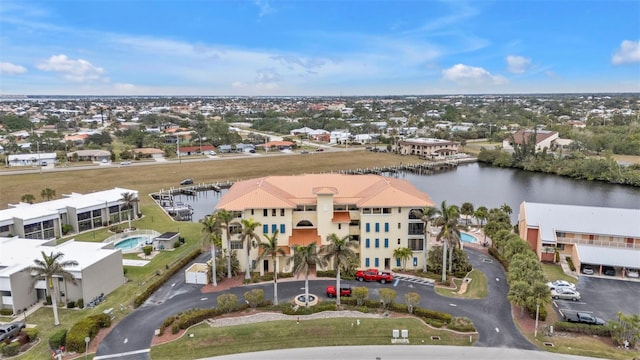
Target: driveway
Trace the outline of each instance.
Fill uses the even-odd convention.
[[[377,298],[378,289],[392,287],[397,293],[397,300],[402,301],[406,292],[418,292],[421,297],[420,306],[426,308],[450,313],[455,316],[464,316],[471,319],[479,332],[479,338],[475,345],[482,347],[504,347],[533,350],[537,348],[527,341],[520,333],[516,327],[511,316],[510,305],[506,298],[508,288],[502,268],[499,264],[483,253],[472,249],[466,249],[473,267],[487,274],[489,295],[486,299],[476,300],[447,298],[437,295],[432,286],[425,284],[416,284],[406,281],[400,281],[389,284],[364,283],[370,290],[370,297]],[[190,308],[202,308],[215,307],[218,293],[202,294],[200,285],[192,285],[184,283],[184,274],[180,271],[151,297],[148,301],[125,318],[107,335],[99,346],[95,359],[149,359],[149,349],[155,331],[168,316]],[[281,301],[287,301],[304,292],[304,279],[279,282],[278,293]],[[263,288],[266,299],[273,298],[273,284],[268,282],[259,284],[233,288],[227,291],[236,294],[240,300],[245,292],[253,288]],[[310,280],[310,293],[326,299],[325,290],[327,285],[335,284],[335,280]],[[207,260],[208,254],[202,254],[195,262],[203,262]],[[362,286],[363,282],[343,281],[352,286]]]
[[[624,280],[612,278],[605,278],[584,276],[580,276],[577,288],[581,295],[581,300],[577,302],[562,300],[557,300],[554,302],[556,310],[561,309],[567,309],[591,312],[596,316],[601,318],[606,321],[616,319],[616,313],[621,312],[627,314],[640,314],[640,302],[637,295],[640,294],[640,282]]]

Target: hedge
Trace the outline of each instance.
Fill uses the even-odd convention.
[[[76,352],[80,353],[85,352],[86,348],[85,338],[88,337],[92,339],[96,336],[101,328],[105,328],[111,326],[111,319],[109,315],[103,314],[97,314],[82,319],[75,324],[67,333],[65,346],[68,351]]]
[[[163,285],[175,274],[179,271],[190,262],[201,254],[201,249],[197,248],[189,254],[183,258],[177,263],[171,267],[157,280],[148,287],[139,295],[135,298],[134,303],[134,307],[138,307],[142,305],[151,295]]]
[[[38,336],[39,331],[38,330],[37,328],[26,328],[22,330],[25,334],[27,334],[29,341],[31,341],[35,340]]]
[[[52,350],[55,350],[60,348],[60,347],[65,345],[66,341],[67,329],[62,329],[52,334],[49,338],[49,345]]]
[[[611,336],[611,330],[608,326],[604,325],[593,325],[580,323],[576,323],[557,321],[554,326],[554,331],[568,332],[609,337]]]
[[[2,355],[8,357],[18,355],[21,345],[19,342],[13,342],[8,345],[2,347]]]

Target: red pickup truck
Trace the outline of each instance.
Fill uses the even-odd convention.
[[[355,276],[358,281],[377,281],[381,283],[391,282],[393,279],[393,275],[389,272],[379,271],[378,269],[372,268],[373,269],[358,270]]]
[[[327,296],[331,298],[336,296],[337,294],[336,287],[331,285],[327,287],[326,292]],[[351,296],[352,291],[350,287],[341,287],[340,290],[340,296],[343,297],[347,297]]]

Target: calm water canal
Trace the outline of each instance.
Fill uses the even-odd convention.
[[[465,202],[471,202],[475,207],[484,206],[489,208],[498,207],[505,203],[513,209],[512,222],[516,222],[519,205],[521,201],[593,206],[628,208],[640,208],[640,188],[577,180],[551,175],[527,172],[517,170],[488,167],[475,163],[461,166],[454,170],[430,175],[418,175],[410,173],[400,173],[391,175],[408,181],[422,191],[428,194],[438,207],[444,199],[449,204],[460,205]],[[212,192],[202,192],[197,196],[180,196],[176,199],[190,205],[194,208],[193,222],[211,213],[224,192],[219,194]]]

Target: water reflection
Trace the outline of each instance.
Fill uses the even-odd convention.
[[[455,170],[429,175],[418,175],[410,173],[397,173],[388,175],[409,181],[420,190],[428,194],[437,206],[444,200],[449,204],[460,205],[465,202],[471,202],[475,207],[484,206],[490,208],[499,207],[503,204],[509,205],[513,211],[511,217],[514,224],[517,220],[518,209],[521,201],[592,206],[628,208],[640,208],[640,188],[570,179],[549,174],[534,173],[517,170],[488,167],[476,163],[460,166]],[[175,200],[192,206],[194,210],[193,221],[196,222],[213,211],[219,200],[228,190],[223,190],[219,193],[214,191],[200,192],[195,196],[178,195]]]

